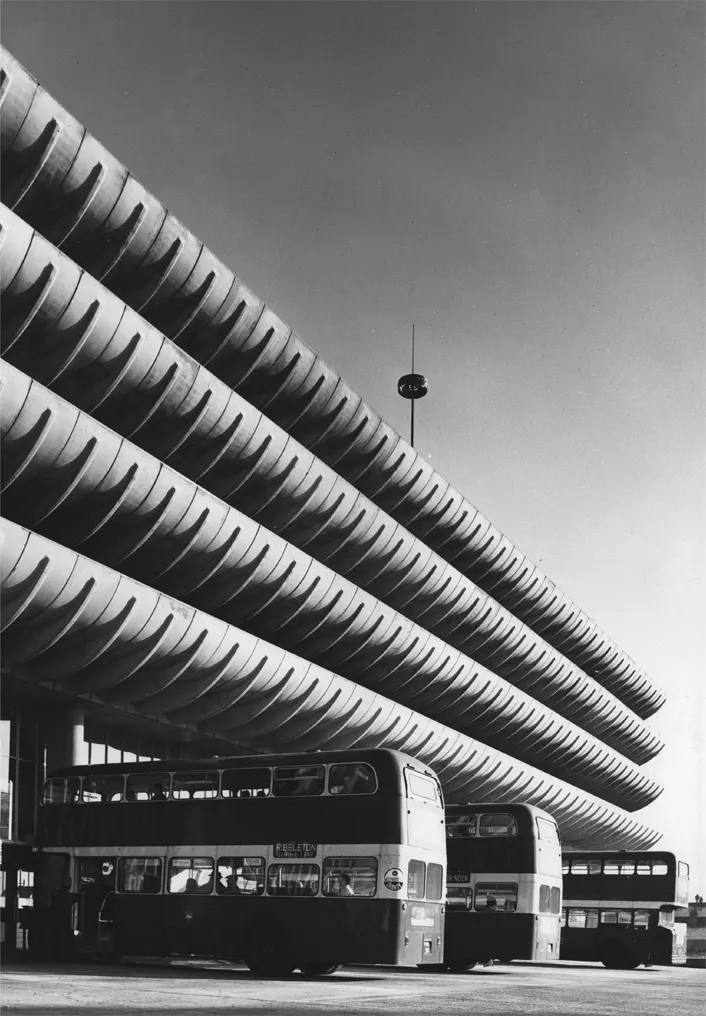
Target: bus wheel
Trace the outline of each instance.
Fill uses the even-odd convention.
[[[253,973],[260,975],[278,975],[282,976],[291,974],[295,967],[295,963],[290,959],[286,938],[281,929],[274,925],[268,924],[255,926],[246,933],[243,955],[246,964]]]
[[[601,951],[600,959],[604,966],[609,969],[635,969],[639,964],[640,960],[622,942],[616,941],[605,943]]]
[[[300,965],[301,972],[306,976],[315,977],[329,975],[335,973],[339,968],[341,964],[329,964],[321,962],[319,963],[314,962]]]
[[[474,968],[478,962],[477,960],[469,959],[453,959],[455,960],[448,961],[444,963],[444,967],[449,971],[454,972],[462,972],[466,970]]]

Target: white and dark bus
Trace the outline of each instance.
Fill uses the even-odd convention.
[[[675,921],[676,910],[688,905],[689,867],[672,853],[663,851],[568,851],[563,853],[563,885],[564,907],[562,914],[561,959],[602,962],[605,967],[631,969],[643,963],[653,965],[686,964],[686,926]]]
[[[394,751],[378,749],[183,761],[78,766],[57,771],[46,781],[38,817],[38,866],[31,942],[42,956],[97,955],[103,957],[197,955],[243,960],[254,973],[287,974],[298,968],[308,974],[331,973],[342,963],[397,965],[440,964],[443,954],[445,838],[442,791],[434,772],[411,757]]]
[[[529,804],[485,804],[449,805],[446,809],[447,860],[447,903],[444,962],[447,969],[459,971],[495,959],[506,962],[515,959],[545,960],[558,959],[559,953],[562,880],[561,875],[561,850],[557,824],[551,815]]]

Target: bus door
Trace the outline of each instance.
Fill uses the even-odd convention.
[[[36,864],[35,896],[30,929],[30,950],[43,959],[63,958],[69,955],[73,947],[73,933],[77,915],[78,895],[71,893],[71,867],[69,853],[39,852]]]
[[[118,858],[116,892],[106,895],[99,914],[101,940],[112,940],[116,955],[155,956],[164,955],[165,947],[162,886],[164,863],[164,858],[156,856],[130,856]]]
[[[164,923],[166,952],[170,954],[187,955],[211,954],[217,947],[217,937],[216,902],[213,896],[214,886],[214,859],[209,857],[182,857],[169,858],[166,876],[164,900]]]
[[[78,881],[79,901],[77,948],[83,952],[112,952],[111,946],[100,941],[106,934],[110,935],[113,930],[103,927],[108,921],[101,921],[106,897],[115,891],[116,881],[116,857],[82,857],[78,859]]]

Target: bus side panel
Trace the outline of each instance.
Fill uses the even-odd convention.
[[[447,964],[462,961],[484,961],[490,959],[536,959],[535,946],[537,914],[478,914],[471,911],[449,908],[446,913],[446,943],[444,959]]]

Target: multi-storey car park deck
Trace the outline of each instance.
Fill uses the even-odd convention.
[[[112,736],[149,730],[191,753],[387,746],[410,752],[438,771],[448,800],[523,800],[554,814],[566,844],[648,848],[660,837],[628,814],[654,801],[661,789],[639,770],[662,746],[645,722],[664,702],[649,677],[461,494],[448,483],[7,53],[2,54],[2,243],[4,624],[3,664],[11,703],[35,724],[34,766],[46,747],[50,764],[79,761],[80,724],[97,717]],[[14,836],[31,832],[30,806],[16,812]],[[68,713],[65,736],[47,735],[47,708],[54,726]],[[31,697],[56,703],[32,714]]]

